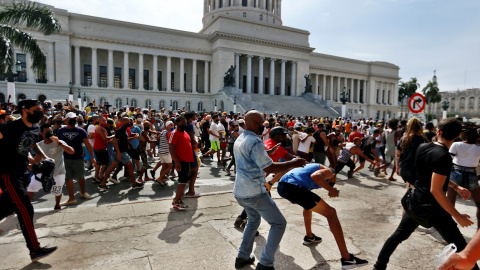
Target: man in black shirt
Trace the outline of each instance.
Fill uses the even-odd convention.
[[[433,123],[431,122],[427,122],[429,123],[426,123],[425,127],[427,131],[423,133],[428,140],[428,142],[432,142],[433,137],[437,136],[436,135],[435,132],[435,128]]]
[[[326,158],[325,145],[328,145],[328,142],[327,135],[324,129],[324,124],[319,124],[317,125],[318,129],[313,135],[313,136],[316,141],[316,145],[315,143],[313,147],[313,151],[315,162],[315,163],[319,163],[323,165],[325,165]]]
[[[24,100],[19,103],[19,111],[22,115],[21,119],[0,125],[0,148],[3,152],[0,156],[0,187],[3,192],[0,196],[0,220],[15,212],[19,221],[21,229],[30,252],[31,261],[36,261],[49,255],[55,251],[58,247],[40,247],[33,224],[33,218],[34,210],[29,198],[26,193],[29,182],[28,178],[30,162],[29,151],[32,150],[44,160],[48,158],[38,146],[40,128],[37,124],[43,117],[43,112],[42,107],[37,100]]]
[[[413,202],[414,212],[409,211],[413,209],[407,209],[396,231],[388,239],[381,250],[376,263],[373,269],[382,270],[386,269],[389,259],[398,245],[409,237],[421,223],[424,226],[435,228],[446,242],[455,244],[458,251],[462,251],[466,247],[466,242],[459,230],[455,221],[462,227],[466,227],[473,224],[468,215],[459,213],[449,201],[445,194],[448,186],[460,193],[464,199],[468,199],[471,193],[448,179],[453,165],[451,157],[448,150],[460,133],[462,128],[461,123],[454,118],[443,119],[439,124],[437,133],[438,141],[434,143],[426,143],[419,146],[416,153],[415,165],[418,175],[414,190],[409,190]],[[477,265],[472,269],[479,269]]]
[[[362,151],[365,156],[372,160],[376,160],[376,162],[377,163],[372,163],[373,167],[376,164],[377,167],[381,166],[380,165],[380,159],[377,154],[375,150],[376,141],[375,137],[381,132],[377,129],[375,129],[372,135],[366,136],[362,138],[360,147]],[[360,170],[364,168],[365,163],[366,159],[365,159],[361,156],[359,156],[360,165],[359,166],[355,168],[354,172],[358,172]]]

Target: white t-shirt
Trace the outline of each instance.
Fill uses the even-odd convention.
[[[92,124],[90,125],[89,126],[87,130],[88,136],[90,137],[90,133],[91,133],[95,134],[96,126]],[[94,139],[89,139],[91,138],[88,139],[93,149],[94,142]]]
[[[305,137],[309,134],[303,133],[299,133],[301,138],[298,148],[297,152],[298,151],[300,151],[305,153],[309,153],[309,149],[311,145],[311,143],[313,143],[315,142],[315,138],[313,136],[309,136],[303,143],[301,140],[305,139]]]
[[[467,167],[476,167],[479,165],[480,157],[480,146],[476,144],[469,144],[462,142],[454,142],[449,150],[449,151],[453,156],[453,163],[460,166]]]
[[[238,132],[240,136],[244,131],[244,130],[240,125],[239,127],[239,132]]]
[[[218,136],[218,127],[216,123],[212,122],[209,129],[211,133],[212,133]],[[219,141],[219,138],[210,134],[209,137],[210,141]]]
[[[225,135],[225,128],[221,122],[219,122],[217,126],[218,135],[219,134],[221,134],[224,139]]]

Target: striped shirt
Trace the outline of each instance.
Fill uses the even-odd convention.
[[[162,155],[166,155],[170,154],[169,150],[168,137],[167,139],[168,130],[163,130],[160,135],[159,150],[159,154]]]

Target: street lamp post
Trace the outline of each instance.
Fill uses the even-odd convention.
[[[78,95],[77,100],[79,108],[79,111],[83,110],[82,109],[82,105],[81,100],[82,102],[81,93],[80,94],[81,89],[79,87],[78,89]]]
[[[447,117],[447,111],[450,105],[450,102],[448,100],[444,100],[442,103],[442,107],[443,111],[442,119],[446,119]]]
[[[345,118],[346,116],[346,102],[348,101],[348,97],[349,95],[346,90],[346,87],[344,86],[340,93],[341,95],[340,101],[342,102],[342,118]]]
[[[237,106],[236,99],[236,95],[234,98],[234,113],[238,112],[237,111]]]
[[[174,101],[170,100],[170,108],[173,112],[173,102]]]
[[[362,115],[362,108],[360,104],[359,109],[359,115]]]
[[[87,99],[85,91],[84,94],[84,98],[83,96],[84,106],[82,107],[86,108],[87,106]]]
[[[217,112],[217,100],[215,99],[214,107],[214,111]]]
[[[73,93],[72,88],[73,90],[73,85],[71,81],[69,83],[69,89],[70,89],[69,93],[69,97],[68,99],[73,102]]]

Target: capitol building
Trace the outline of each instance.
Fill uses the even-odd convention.
[[[24,68],[15,81],[16,99],[29,98],[57,101],[68,100],[71,82],[75,105],[79,94],[87,103],[95,100],[97,104],[107,102],[117,108],[126,106],[174,109],[183,108],[196,111],[210,110],[237,111],[241,112],[253,108],[270,113],[277,112],[299,115],[338,116],[341,110],[341,91],[348,93],[346,104],[348,116],[353,118],[368,117],[383,119],[399,116],[398,98],[399,66],[385,62],[370,62],[319,53],[309,45],[309,31],[285,26],[282,19],[282,0],[204,0],[203,13],[203,28],[197,33],[83,15],[49,6],[61,22],[62,30],[58,34],[47,36],[24,29],[36,37],[47,58],[46,74],[42,74],[30,69],[31,61],[30,56],[17,49],[16,58]],[[0,83],[0,102],[5,102],[7,94],[7,81]],[[226,86],[225,81],[228,71],[235,81]],[[9,4],[10,0],[3,0],[0,6]],[[335,37],[323,37],[328,41]]]

